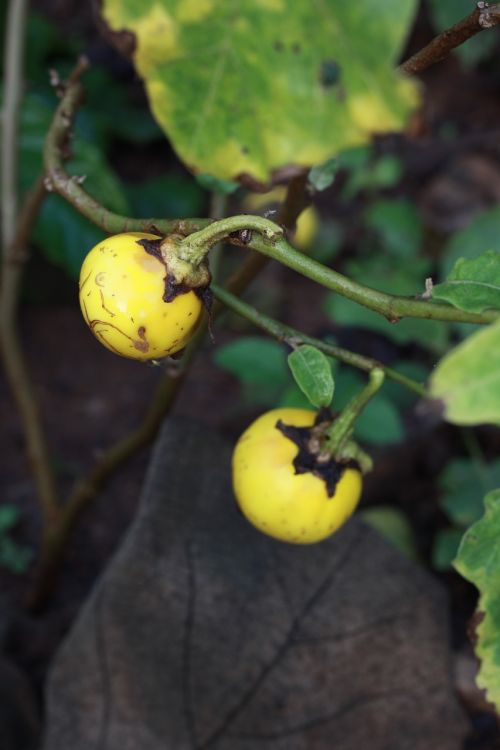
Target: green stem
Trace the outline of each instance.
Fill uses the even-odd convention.
[[[154,226],[166,234],[173,233],[186,236],[181,245],[181,252],[197,264],[214,244],[226,238],[233,244],[244,245],[266,256],[274,259],[322,285],[384,316],[393,323],[404,317],[485,324],[495,321],[500,315],[498,311],[491,310],[480,313],[470,313],[445,304],[409,297],[395,296],[366,287],[321,264],[291,247],[283,236],[283,228],[265,218],[248,215],[228,217],[216,223],[206,219],[168,220],[150,219],[136,219],[115,214],[107,210],[84,191],[78,180],[68,175],[63,166],[63,154],[66,153],[74,117],[84,92],[79,81],[83,66],[79,66],[72,74],[47,136],[44,149],[45,167],[47,171],[47,185],[58,192],[81,213],[109,233],[129,231],[145,231]],[[241,232],[246,229],[250,230],[251,236],[244,239]]]
[[[251,215],[238,215],[229,217],[216,221],[200,230],[191,234],[181,242],[178,255],[182,259],[195,265],[199,264],[214,245],[236,233],[246,230],[257,233],[269,241],[274,241],[279,237],[283,236],[284,230],[276,224],[263,217]]]
[[[88,66],[86,59],[81,57],[66,83],[63,95],[46,136],[43,153],[47,189],[56,191],[80,213],[109,234],[134,231],[150,231],[153,226],[165,234],[173,233],[186,235],[212,223],[212,219],[187,219],[171,220],[151,218],[141,219],[120,215],[108,210],[83,189],[80,180],[66,171],[64,161],[68,158],[74,120],[84,94],[84,90],[79,79]]]
[[[352,280],[312,259],[294,248],[287,242],[281,227],[265,218],[249,215],[239,215],[214,222],[210,225],[188,236],[180,243],[179,258],[195,265],[200,263],[213,245],[225,238],[246,245],[296,271],[302,275],[337,293],[386,317],[392,324],[404,317],[475,323],[489,323],[499,318],[499,311],[492,310],[481,313],[470,313],[448,305],[415,298],[393,295],[370,288]],[[250,230],[252,235],[247,242],[242,243],[241,234],[242,230]]]
[[[319,339],[309,336],[266,315],[219,286],[212,284],[211,288],[215,296],[220,302],[264,331],[278,340],[295,345],[300,344],[310,344],[339,361],[369,373],[376,368],[383,369],[387,377],[422,397],[427,396],[427,391],[423,385],[389,367],[383,365],[378,361],[335,345],[327,343]]]
[[[341,453],[343,448],[352,435],[355,422],[371,399],[383,384],[385,377],[384,371],[380,368],[375,368],[370,372],[369,381],[362,391],[355,396],[344,408],[325,433],[327,450],[335,456]]]
[[[489,310],[482,313],[470,313],[445,304],[436,303],[415,298],[393,295],[373,289],[356,282],[325,266],[295,249],[283,238],[270,242],[260,237],[255,237],[248,243],[249,247],[277,260],[284,265],[327,288],[386,317],[392,323],[396,323],[404,317],[483,324],[493,322],[499,318],[500,314],[497,310]]]

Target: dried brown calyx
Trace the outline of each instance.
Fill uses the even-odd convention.
[[[296,474],[311,473],[324,481],[329,499],[334,496],[336,487],[342,476],[345,469],[349,466],[357,466],[356,461],[352,459],[340,460],[325,449],[325,431],[331,424],[334,418],[329,410],[323,408],[318,413],[312,427],[299,427],[291,425],[287,425],[280,419],[276,424],[276,428],[281,431],[283,435],[294,443],[298,448],[298,452],[293,461]]]
[[[213,295],[209,287],[211,279],[208,263],[204,261],[195,268],[190,264],[176,255],[176,250],[183,238],[181,235],[170,235],[153,240],[143,239],[137,241],[145,250],[149,254],[158,259],[165,267],[164,289],[163,300],[170,303],[179,295],[194,291],[201,300],[206,310],[210,314],[213,301]]]

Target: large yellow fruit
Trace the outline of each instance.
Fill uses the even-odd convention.
[[[94,336],[106,347],[118,355],[139,360],[149,360],[171,355],[185,347],[197,328],[202,312],[202,303],[193,291],[177,295],[171,302],[164,302],[166,267],[158,258],[148,253],[137,241],[143,239],[157,240],[153,234],[130,232],[109,237],[94,247],[85,258],[80,273],[79,296],[82,313]]]
[[[275,426],[278,421],[298,427],[313,426],[316,415],[313,411],[291,408],[282,408],[267,412],[252,423],[239,439],[234,449],[232,466],[234,491],[239,505],[246,518],[261,531],[277,539],[291,543],[306,544],[320,541],[329,536],[351,516],[360,499],[362,484],[361,471],[350,466],[342,469],[332,497],[328,496],[327,488],[323,479],[309,472],[296,475],[293,461],[298,451],[298,446]]]

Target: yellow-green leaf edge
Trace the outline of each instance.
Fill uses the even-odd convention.
[[[401,130],[418,101],[418,84],[394,70],[416,9],[416,0],[358,0],[354,3],[340,3],[335,0],[291,4],[284,0],[175,0],[104,0],[102,13],[106,23],[115,31],[127,30],[135,35],[134,64],[145,83],[153,114],[183,161],[195,171],[230,180],[246,174],[260,182],[267,182],[273,171],[289,164],[305,166],[321,163],[342,149],[367,142],[374,133]],[[337,68],[339,80],[325,87],[321,73],[333,63]]]

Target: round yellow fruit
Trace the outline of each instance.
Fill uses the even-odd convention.
[[[166,271],[165,265],[137,242],[141,239],[157,240],[156,236],[151,234],[130,232],[109,237],[98,244],[86,256],[81,269],[79,287],[79,296],[82,313],[92,333],[104,346],[118,355],[139,360],[149,360],[171,355],[185,347],[197,328],[202,312],[202,303],[193,291],[178,295],[170,303],[163,300]]]
[[[260,531],[282,541],[299,544],[313,543],[323,540],[344,524],[354,511],[360,499],[362,484],[361,472],[355,468],[347,467],[343,470],[332,497],[328,496],[325,481],[311,473],[295,474],[293,463],[299,448],[276,427],[277,420],[282,420],[283,424],[301,427],[313,426],[316,416],[315,412],[297,408],[282,408],[267,412],[252,423],[239,439],[235,447],[232,464],[233,486],[238,503],[245,517]]]

